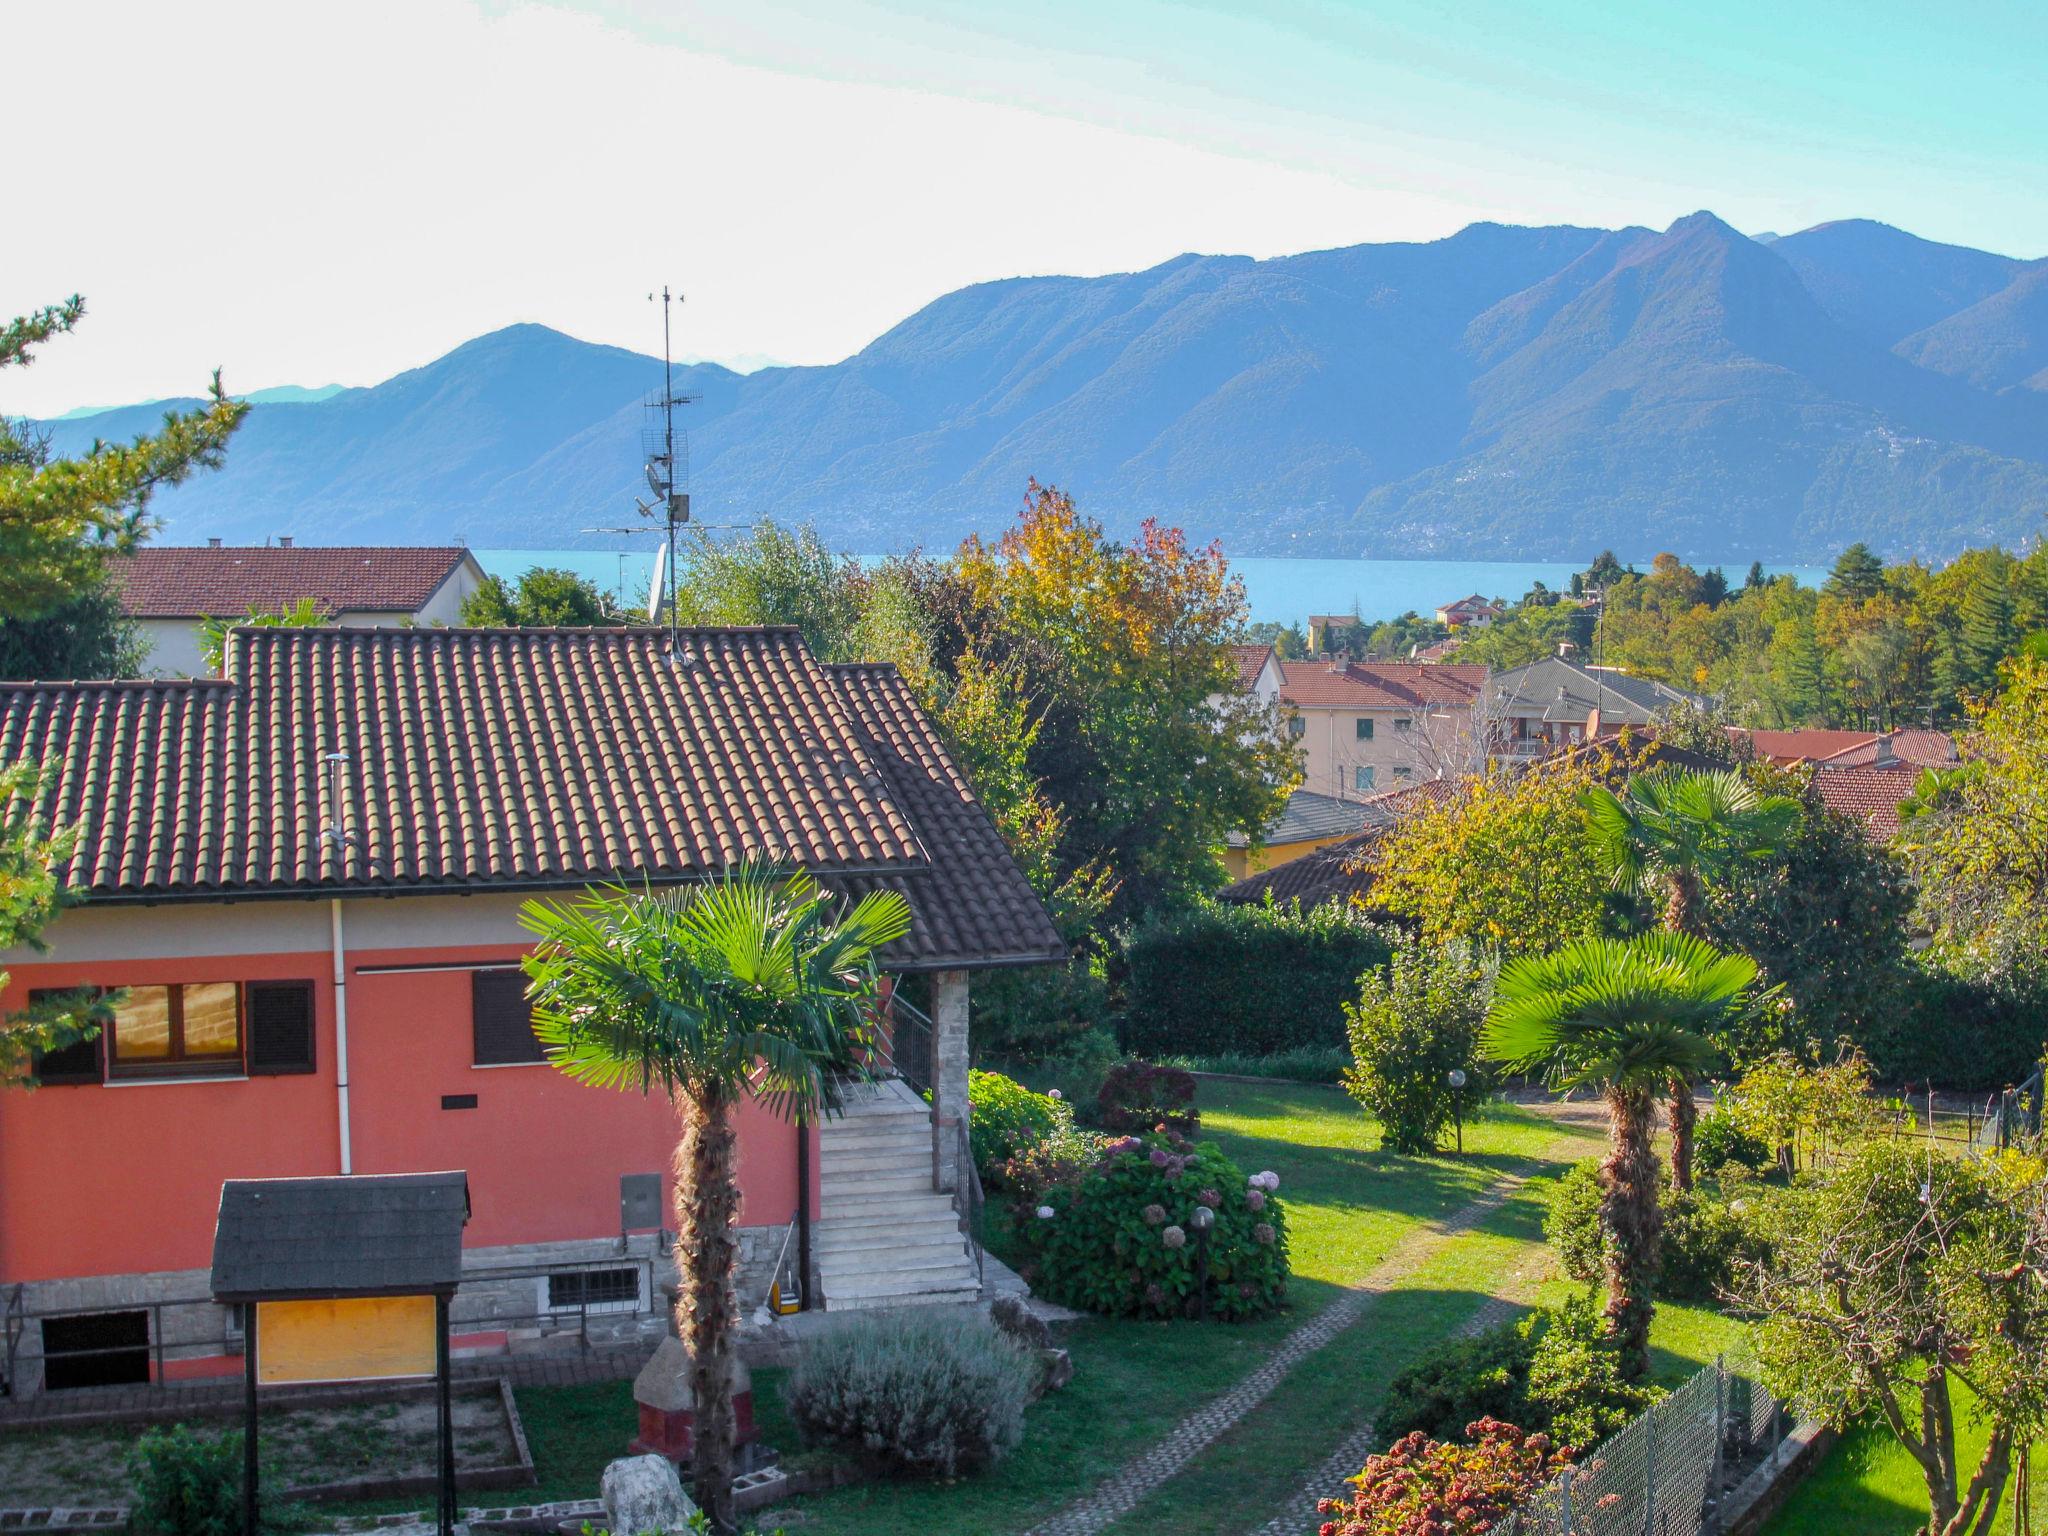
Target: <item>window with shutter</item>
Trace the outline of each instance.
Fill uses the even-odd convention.
[[[315,1072],[314,985],[313,981],[250,982],[245,989],[248,1020],[248,1072],[252,1075],[305,1074]]]
[[[35,1053],[32,1065],[33,1077],[41,1085],[99,1084],[103,1081],[103,1042],[105,1031],[101,1030],[90,1040],[80,1040],[56,1050]],[[70,996],[83,989],[33,989],[28,994],[28,1002],[33,1005]]]
[[[544,1061],[544,1051],[532,1032],[530,1008],[525,995],[526,977],[518,968],[479,970],[473,973],[473,1062],[479,1066],[536,1063]]]

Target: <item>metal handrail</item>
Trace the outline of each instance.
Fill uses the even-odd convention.
[[[968,1120],[964,1117],[956,1123],[956,1168],[954,1200],[975,1260],[978,1285],[986,1289],[985,1251],[979,1236],[985,1196],[972,1153]]]

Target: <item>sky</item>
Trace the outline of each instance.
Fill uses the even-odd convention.
[[[1445,0],[1441,3],[869,0],[605,0],[552,4],[465,0],[146,0],[8,0],[9,85],[0,115],[17,169],[0,261],[0,316],[84,293],[87,319],[27,367],[0,371],[0,412],[35,415],[195,392],[218,365],[230,389],[374,383],[506,323],[538,321],[590,340],[659,351],[658,287],[679,289],[678,354],[741,362],[836,362],[947,290],[1013,275],[1141,270],[1185,251],[1266,256],[1368,241],[1439,239],[1474,221],[1661,226],[1704,207],[1750,233],[1858,216],[2021,257],[2048,255],[2048,31],[2035,4],[1812,0]]]

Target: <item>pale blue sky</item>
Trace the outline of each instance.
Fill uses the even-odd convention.
[[[1368,240],[1440,238],[1475,219],[1659,226],[1703,206],[1750,232],[1857,216],[2020,256],[2048,255],[2048,27],[2038,5],[1842,3],[1230,4],[1105,0],[992,5],[936,0],[599,0],[549,5],[473,0],[355,0],[347,7],[252,0],[27,0],[9,19],[22,58],[58,57],[90,37],[102,75],[88,94],[68,69],[27,79],[4,108],[15,143],[44,145],[72,216],[37,220],[0,275],[0,310],[15,312],[79,288],[94,306],[87,330],[0,381],[0,410],[38,412],[187,391],[217,362],[235,387],[374,381],[515,319],[646,350],[659,337],[643,294],[666,279],[690,293],[679,344],[702,355],[831,362],[950,287],[1020,273],[1130,270],[1190,249],[1268,254]],[[165,158],[203,168],[183,196]]]

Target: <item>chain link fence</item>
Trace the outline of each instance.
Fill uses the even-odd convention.
[[[1788,1421],[1784,1407],[1758,1380],[1732,1372],[1719,1358],[1569,1468],[1522,1507],[1500,1531],[1500,1536],[1711,1536],[1719,1530],[1718,1511],[1727,1474],[1775,1447]]]

